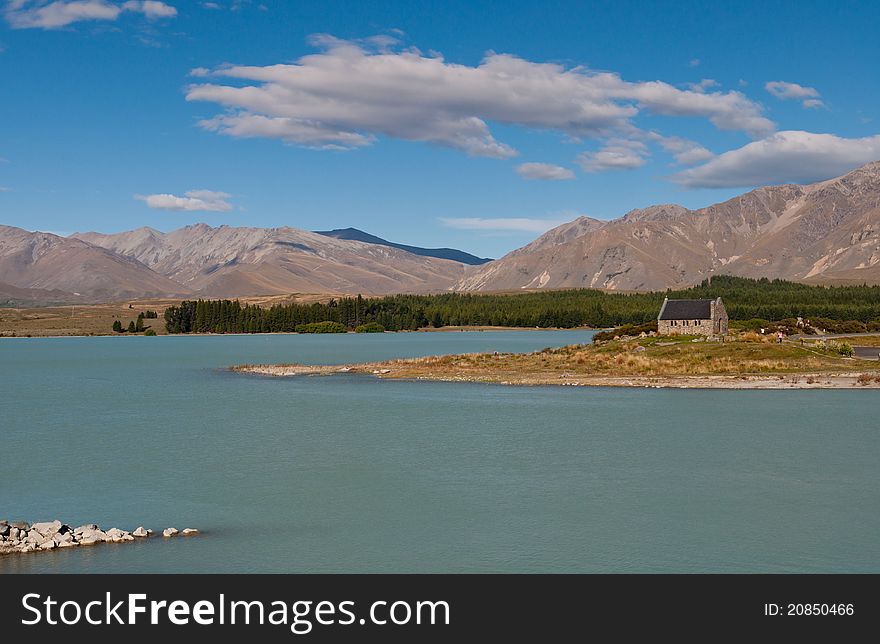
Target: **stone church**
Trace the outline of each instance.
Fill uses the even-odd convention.
[[[675,300],[665,299],[658,317],[658,335],[690,335],[719,336],[727,334],[729,318],[721,298],[715,299],[697,299]]]

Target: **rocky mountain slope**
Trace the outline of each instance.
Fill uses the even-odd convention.
[[[760,188],[719,204],[692,211],[677,205],[662,205],[631,211],[621,218],[605,222],[583,218],[551,230],[536,241],[470,273],[455,286],[463,291],[492,291],[518,289],[586,287],[635,290],[654,290],[695,284],[713,273],[819,282],[880,282],[880,162],[874,162],[836,179],[809,185],[786,185]]]
[[[153,271],[139,261],[79,240],[41,232],[31,232],[18,228],[0,225],[0,282],[11,287],[9,295],[25,300],[55,301],[83,299],[104,300],[146,296],[175,296],[189,293],[187,288]]]
[[[165,233],[145,228],[117,234],[77,233],[71,237],[136,261],[198,295],[208,297],[228,297],[302,292],[376,295],[400,292],[427,292],[447,290],[464,275],[465,265],[459,262],[430,257],[421,257],[397,248],[358,241],[339,239],[288,227],[270,229],[222,226],[215,228],[202,223]]]

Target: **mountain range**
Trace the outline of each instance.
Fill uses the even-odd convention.
[[[428,249],[392,243],[356,229],[310,232],[289,227],[267,228],[193,225],[165,233],[146,227],[115,234],[84,232],[65,237],[0,225],[0,302],[106,301],[144,297],[226,297],[302,293],[381,295],[400,292],[495,291],[583,287],[628,290],[655,290],[692,285],[714,274],[777,278],[818,283],[855,282],[880,283],[880,162],[871,163],[838,178],[808,185],[791,184],[759,188],[719,204],[693,210],[669,203],[630,211],[620,218],[605,221],[584,216],[555,228],[497,260],[490,261],[453,249]]]
[[[629,290],[656,290],[696,284],[712,274],[775,278],[821,283],[850,282],[880,283],[880,162],[874,162],[835,179],[808,185],[785,185],[760,188],[724,202],[693,211],[673,203],[634,210],[615,220],[602,221],[584,217],[551,230],[529,244],[471,272],[454,287],[463,291],[496,291],[516,289],[584,287]]]

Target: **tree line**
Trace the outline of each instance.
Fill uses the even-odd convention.
[[[211,300],[185,301],[164,311],[168,333],[258,333],[295,331],[297,326],[327,322],[337,323],[351,330],[367,324],[375,324],[388,331],[414,330],[428,326],[483,326],[561,328],[585,326],[602,328],[644,324],[655,320],[664,298],[723,298],[730,318],[737,320],[761,319],[772,320],[801,317],[866,323],[880,320],[880,286],[852,286],[832,287],[812,286],[780,280],[752,279],[728,276],[716,276],[692,288],[644,293],[611,293],[589,289],[575,289],[506,295],[455,293],[432,295],[396,295],[377,298],[350,297],[333,299],[325,303],[274,305],[266,308],[233,300]]]
[[[144,319],[157,319],[159,314],[155,311],[148,310],[138,314],[136,321],[130,321],[126,328],[119,319],[115,320],[112,325],[112,330],[117,333],[140,333],[150,331],[152,327],[144,324]]]

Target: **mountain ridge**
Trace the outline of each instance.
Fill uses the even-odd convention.
[[[857,281],[880,282],[880,161],[872,162],[842,176],[808,185],[787,184],[758,188],[720,203],[694,210],[672,203],[633,210],[614,220],[586,222],[580,235],[569,234],[575,220],[549,231],[535,241],[469,273],[454,288],[463,291],[497,291],[536,288],[563,288],[584,287],[629,290],[660,290],[695,284],[713,274],[724,273],[741,276],[790,279],[800,281]]]
[[[400,292],[434,292],[448,290],[464,273],[465,265],[451,260],[418,256],[400,249],[352,240],[344,240],[290,227],[266,228],[224,226],[213,227],[201,222],[165,233],[146,227],[115,234],[74,233],[71,237],[137,260],[154,271],[182,285],[193,293],[206,297],[225,297],[280,294],[299,292],[378,295]]]
[[[393,247],[416,255],[446,259],[469,265],[481,265],[493,261],[489,258],[481,258],[461,250],[450,248],[426,248],[391,242],[356,228],[349,227],[341,229],[335,229],[327,231],[313,231],[318,234],[331,237]]]

